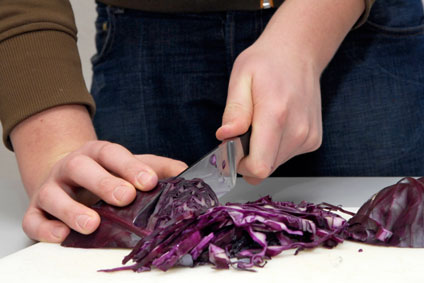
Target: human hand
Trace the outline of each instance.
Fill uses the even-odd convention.
[[[235,62],[230,80],[226,107],[223,117],[223,125],[217,132],[218,139],[224,139],[243,134],[252,124],[252,131],[249,156],[240,162],[239,171],[249,183],[257,183],[268,176],[280,165],[296,155],[316,150],[320,146],[322,138],[322,126],[319,75],[312,64],[303,58],[296,52],[273,45],[270,40],[261,39],[240,54]]]
[[[112,205],[124,206],[132,202],[136,195],[136,189],[147,191],[153,189],[159,179],[177,175],[187,167],[185,163],[167,158],[151,155],[133,155],[125,148],[119,145],[103,141],[90,141],[77,150],[66,155],[54,164],[46,180],[30,194],[30,204],[22,223],[25,233],[34,240],[50,242],[62,242],[70,232],[70,228],[84,234],[92,233],[100,225],[100,216],[87,206],[101,199]]]
[[[256,42],[239,55],[234,64],[230,79],[227,102],[223,117],[223,123],[216,133],[217,138],[221,140],[242,134],[252,125],[249,155],[240,162],[239,171],[249,183],[256,184],[268,176],[280,165],[294,156],[316,150],[322,142],[322,122],[320,88],[320,75],[335,53],[342,41],[364,10],[364,1],[350,0],[335,2],[331,0],[313,1],[286,0],[275,13],[262,34]]]

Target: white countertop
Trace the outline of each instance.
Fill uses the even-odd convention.
[[[344,283],[375,282],[393,283],[406,282],[422,282],[422,264],[424,257],[422,249],[382,247],[346,241],[332,249],[328,249],[321,247],[302,251],[297,255],[293,255],[294,250],[285,251],[269,260],[263,268],[254,268],[255,272],[238,271],[233,268],[226,270],[216,270],[210,265],[199,266],[195,268],[176,267],[165,272],[155,269],[149,272],[137,273],[130,271],[115,272],[111,273],[98,272],[98,270],[119,267],[124,256],[128,254],[131,250],[115,249],[83,249],[62,247],[57,244],[39,243],[6,257],[0,259],[0,281],[10,283],[69,283],[82,282],[99,283],[168,282],[201,283],[231,282],[256,283],[260,282],[273,283],[291,282],[308,283],[323,283],[340,282]]]
[[[249,200],[255,200],[264,195],[270,195],[276,200],[292,201],[297,202],[304,200],[316,203],[324,201],[337,205],[341,204],[346,207],[358,207],[366,201],[370,196],[384,187],[395,183],[402,178],[398,177],[356,177],[352,178],[326,177],[320,178],[272,178],[268,179],[258,186],[252,186],[239,179],[236,188],[226,196],[224,197],[223,201],[234,201],[243,202]],[[0,258],[29,246],[34,243],[28,239],[22,230],[21,225],[22,218],[28,205],[28,201],[21,182],[17,180],[0,179],[0,225],[1,229],[0,238]]]

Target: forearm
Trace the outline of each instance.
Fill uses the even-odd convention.
[[[49,173],[51,168],[57,161],[68,153],[77,149],[88,141],[97,139],[91,120],[90,116],[85,106],[77,105],[66,105],[52,108],[34,115],[18,124],[13,130],[10,135],[18,163],[23,183],[29,195],[31,195],[33,190],[39,187],[46,178]]]
[[[318,71],[322,71],[334,55],[344,38],[354,25],[365,9],[365,5],[363,0],[345,0],[341,1],[327,0],[314,1],[310,0],[286,0],[277,11],[267,26],[262,36],[274,41],[274,46],[278,46],[287,47],[294,51],[300,52],[299,57],[313,60]]]

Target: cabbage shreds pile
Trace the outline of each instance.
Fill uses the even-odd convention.
[[[205,213],[196,217],[190,217],[177,221],[171,225],[157,229],[151,234],[140,241],[128,256],[123,261],[123,265],[131,260],[136,263],[107,271],[126,270],[130,269],[138,272],[145,271],[155,268],[165,271],[176,265],[193,266],[211,263],[218,269],[225,269],[231,266],[246,270],[255,266],[262,267],[268,259],[286,250],[295,248],[299,250],[316,247],[322,245],[330,248],[343,241],[342,234],[347,224],[345,220],[339,216],[328,211],[325,207],[303,202],[297,205],[290,202],[273,202],[270,197],[265,197],[253,202],[241,204],[230,203],[224,206],[212,207]]]
[[[232,266],[238,269],[247,270],[255,266],[262,267],[267,260],[285,250],[293,249],[297,251],[322,245],[330,248],[343,241],[342,235],[347,225],[344,219],[330,211],[332,207],[323,204],[319,205],[303,202],[297,205],[291,202],[275,202],[269,197],[264,197],[256,201],[243,204],[230,203],[220,205],[214,193],[209,186],[200,179],[186,180],[179,177],[160,181],[157,187],[151,192],[138,192],[135,201],[127,207],[114,207],[102,201],[91,207],[99,213],[102,219],[100,226],[95,232],[89,235],[83,235],[73,231],[61,245],[71,247],[96,248],[103,247],[121,247],[134,248],[124,259],[123,264],[132,260],[133,264],[106,271],[131,270],[139,272],[157,268],[164,271],[176,265],[193,266],[210,263],[220,270]]]
[[[100,226],[95,232],[89,235],[83,235],[73,231],[61,245],[72,247],[97,248],[102,247],[125,247],[134,249],[124,258],[123,263],[128,265],[105,271],[132,270],[139,272],[146,271],[156,268],[165,271],[176,265],[195,266],[211,263],[219,270],[232,267],[243,270],[249,270],[253,267],[262,267],[268,259],[288,249],[296,249],[296,254],[299,250],[321,246],[331,248],[347,239],[379,245],[405,247],[424,247],[424,179],[405,178],[396,184],[385,188],[376,194],[362,206],[356,214],[345,211],[339,207],[324,203],[317,205],[310,203],[275,202],[268,196],[246,204],[230,203],[221,205],[210,187],[200,179],[186,180],[178,177],[160,181],[155,189],[149,192],[138,191],[135,201],[131,205],[124,207],[114,207],[101,201],[91,207],[98,212],[102,219]],[[340,211],[353,216],[348,222],[331,211]]]

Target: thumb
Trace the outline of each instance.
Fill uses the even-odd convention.
[[[251,91],[251,84],[252,80],[250,75],[238,73],[233,70],[230,78],[226,105],[223,116],[222,125],[216,132],[216,137],[220,140],[222,140],[238,136],[246,132],[251,124],[253,113],[253,103]]]

